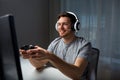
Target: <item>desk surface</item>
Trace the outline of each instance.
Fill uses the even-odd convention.
[[[20,58],[22,71],[23,79],[26,80],[72,80],[66,76],[59,71],[58,69],[51,67],[49,67],[45,69],[41,72],[37,71],[29,62],[27,59]]]

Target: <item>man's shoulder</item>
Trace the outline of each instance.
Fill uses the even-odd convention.
[[[83,37],[77,37],[78,41],[78,43],[80,43],[81,45],[92,44],[90,42]]]
[[[52,41],[48,47],[48,50],[52,52],[57,45],[58,45],[61,40],[61,39],[62,38],[58,37],[56,38]]]
[[[55,38],[51,43],[53,44],[56,44],[60,42],[62,38],[60,37]]]
[[[77,37],[78,41],[82,43],[89,42],[83,37]]]
[[[58,42],[63,38],[60,37],[58,37],[56,38],[51,42]]]

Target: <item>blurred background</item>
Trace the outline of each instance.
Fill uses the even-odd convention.
[[[17,34],[18,44],[19,47],[25,44],[30,44],[37,45],[35,44],[42,46],[43,48],[47,48],[51,41],[58,36],[57,32],[55,29],[56,18],[57,14],[63,11],[71,11],[75,13],[78,17],[81,23],[80,30],[77,34],[77,36],[81,36],[92,42],[92,45],[100,50],[100,56],[98,66],[98,80],[119,80],[120,78],[119,74],[120,74],[120,25],[120,15],[119,17],[120,11],[120,0],[0,0],[0,16],[7,14],[13,14],[15,18],[15,26]]]

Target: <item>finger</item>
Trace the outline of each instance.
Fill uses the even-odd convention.
[[[29,56],[27,52],[25,50],[19,49],[20,55],[25,59],[29,58]]]
[[[25,55],[21,56],[25,59],[27,59],[31,57],[28,55]]]
[[[31,59],[32,58],[37,60],[41,60],[45,59],[45,56],[44,55],[40,55],[39,53],[34,55],[29,55]]]
[[[40,49],[31,49],[26,52],[30,54],[40,53],[40,54],[44,53],[44,51]]]
[[[19,50],[20,54],[22,55],[27,54],[25,50]]]
[[[30,49],[26,51],[28,55],[34,55],[36,53],[32,50],[34,49]]]
[[[26,53],[21,53],[23,54],[19,54],[25,59],[29,58],[29,55]]]
[[[24,52],[24,50],[20,49],[19,48],[19,52]]]
[[[38,48],[40,47],[37,45],[33,47]]]
[[[32,58],[40,58],[44,56],[35,54],[33,54],[35,55],[28,55]]]
[[[36,45],[35,48],[36,49],[38,49],[38,51],[45,51],[45,49]]]

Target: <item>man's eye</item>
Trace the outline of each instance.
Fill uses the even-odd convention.
[[[64,23],[64,25],[68,25],[68,23]]]
[[[70,24],[68,23],[64,23],[60,24],[62,23],[57,23],[57,26],[64,26],[65,25],[66,26]]]

